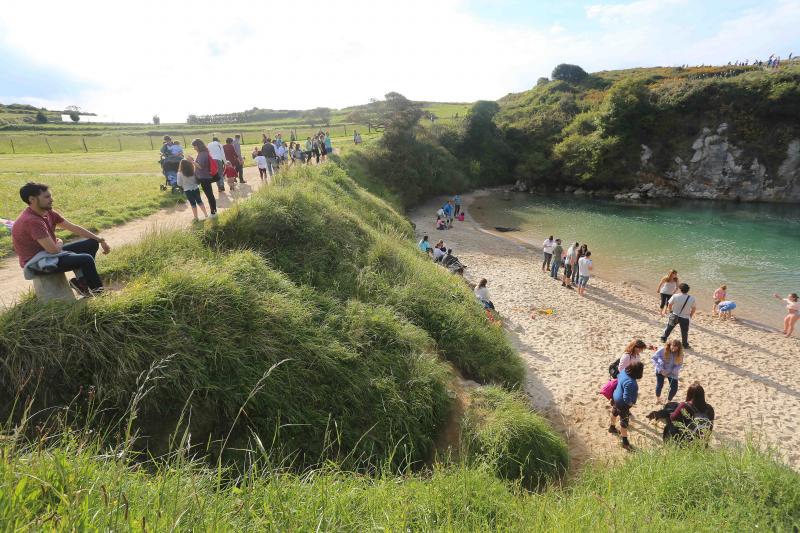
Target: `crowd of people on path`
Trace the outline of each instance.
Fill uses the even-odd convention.
[[[217,214],[217,200],[213,188],[214,183],[220,196],[226,191],[226,186],[231,193],[236,193],[238,184],[246,183],[244,176],[244,161],[241,145],[241,134],[227,139],[223,145],[215,135],[207,145],[202,139],[194,139],[191,144],[196,153],[194,156],[185,153],[180,143],[166,134],[163,139],[160,162],[167,186],[182,190],[191,208],[194,220],[199,220],[198,209],[205,217],[215,218]],[[262,147],[254,146],[250,155],[259,170],[260,178],[269,182],[282,165],[321,163],[334,151],[329,132],[320,131],[308,137],[304,144],[291,140],[287,145],[279,132],[274,139],[264,134]],[[209,207],[208,212],[199,191],[205,195]]]

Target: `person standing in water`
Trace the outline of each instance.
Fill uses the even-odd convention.
[[[714,291],[713,296],[713,300],[714,304],[712,310],[712,315],[717,317],[718,311],[718,307],[722,301],[727,300],[727,286],[722,284],[719,288]]]
[[[783,334],[787,337],[793,336],[792,335],[795,325],[800,317],[800,301],[798,301],[798,293],[790,293],[786,298],[781,298],[776,292],[773,296],[777,299],[782,300],[786,303],[787,314],[784,320]]]
[[[660,295],[660,317],[664,316],[666,307],[669,300],[678,290],[678,280],[677,271],[673,269],[665,276],[661,279],[657,290]]]

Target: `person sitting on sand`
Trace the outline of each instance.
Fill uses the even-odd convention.
[[[443,220],[441,216],[437,215],[436,222],[436,230],[446,230],[447,228],[445,221]]]
[[[718,311],[718,307],[721,302],[727,298],[727,286],[722,284],[719,288],[714,291],[713,296],[713,302],[712,315],[717,316]]]
[[[432,247],[430,244],[428,235],[424,235],[422,239],[418,244],[419,249],[425,253],[429,255],[433,255]]]
[[[790,293],[787,297],[782,299],[776,292],[773,296],[786,302],[787,315],[784,319],[784,326],[783,333],[786,337],[790,337],[794,330],[795,325],[800,317],[800,301],[798,301],[798,293]]]
[[[664,442],[670,441],[681,442],[691,442],[701,438],[708,444],[715,420],[715,412],[713,407],[706,402],[704,388],[696,381],[688,388],[685,401],[678,404],[670,403],[660,410],[649,413],[646,418],[652,420],[665,420],[666,424],[663,434]]]
[[[452,248],[446,250],[447,251],[445,255],[442,259],[441,262],[443,266],[448,267],[459,260],[455,255],[454,257]]]
[[[665,276],[660,280],[657,291],[660,296],[660,317],[664,316],[666,307],[669,300],[678,290],[678,286],[679,282],[676,270],[673,269]]]
[[[674,339],[657,350],[652,357],[652,361],[654,365],[656,380],[656,386],[655,393],[657,402],[661,404],[661,393],[666,378],[669,383],[668,401],[672,401],[678,390],[679,382],[679,374],[684,361],[684,352],[680,341]]]
[[[52,208],[53,199],[48,186],[41,183],[28,182],[18,190],[20,197],[27,206],[15,221],[12,228],[12,243],[27,280],[35,276],[72,271],[76,274],[69,282],[72,288],[82,296],[91,296],[101,293],[104,288],[95,265],[95,257],[100,247],[105,255],[110,252],[110,247],[103,238],[90,231],[67,220]],[[85,239],[66,244],[55,235],[56,226]]]
[[[491,300],[487,286],[487,279],[482,278],[474,290],[475,296],[481,303],[485,309],[496,310]]]
[[[734,320],[735,318],[732,314],[732,312],[737,306],[735,302],[730,300],[724,300],[719,303],[718,309],[719,313],[719,318],[724,320],[726,319],[730,319]]]
[[[627,450],[632,449],[628,437],[628,428],[630,420],[630,409],[636,403],[638,396],[638,385],[637,381],[643,377],[643,364],[639,361],[631,364],[624,370],[619,373],[617,385],[613,394],[613,405],[608,433],[619,434],[621,438],[621,446]],[[621,429],[617,431],[616,422],[617,417],[619,417]]]

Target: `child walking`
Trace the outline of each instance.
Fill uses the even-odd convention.
[[[238,171],[230,161],[226,161],[225,164],[223,173],[229,187],[232,192],[236,190],[236,186],[238,175]]]
[[[266,158],[260,150],[258,150],[254,158],[259,171],[260,177],[262,181],[267,178],[267,162]]]
[[[200,195],[200,187],[195,177],[194,166],[192,162],[187,159],[180,160],[177,176],[177,185],[182,188],[192,210],[194,221],[199,221],[197,209],[199,207],[205,217],[208,216],[205,206]]]

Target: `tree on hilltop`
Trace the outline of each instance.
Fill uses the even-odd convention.
[[[39,110],[36,115],[36,122],[40,124],[43,124],[48,122],[48,120],[46,114],[41,110]]]
[[[570,64],[559,64],[554,69],[551,75],[552,79],[563,81],[570,83],[580,83],[588,77],[588,73],[579,66]]]
[[[152,121],[154,125],[160,125],[160,119],[159,115],[155,114],[152,118]]]

